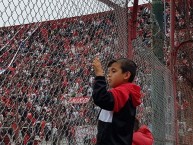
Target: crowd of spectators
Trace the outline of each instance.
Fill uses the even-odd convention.
[[[79,104],[76,102],[68,103],[68,100],[72,97],[90,97],[92,93],[91,87],[93,79],[91,64],[94,55],[100,55],[101,59],[107,58],[108,59],[115,53],[114,51],[116,46],[115,43],[117,37],[114,18],[113,14],[103,14],[92,17],[84,18],[79,18],[60,20],[53,22],[49,21],[35,24],[27,25],[22,28],[17,26],[13,27],[4,27],[0,29],[1,51],[0,57],[1,69],[1,73],[0,77],[1,81],[0,92],[1,98],[0,109],[1,118],[0,123],[2,134],[7,134],[14,141],[23,142],[24,145],[31,140],[38,139],[47,141],[51,139],[57,143],[56,136],[58,140],[63,135],[70,136],[70,132],[74,132],[68,126],[87,124],[94,124],[93,111],[94,110],[98,111],[92,105],[88,106],[90,101],[86,104]],[[93,115],[89,114],[91,109]]]
[[[177,115],[179,124],[179,135],[180,143],[183,144],[191,144],[193,143],[191,139],[193,134],[192,131],[193,126],[192,122],[192,118],[190,114],[192,114],[191,106],[193,105],[192,99],[193,95],[193,61],[191,56],[193,53],[193,46],[192,42],[188,43],[184,43],[184,45],[179,45],[183,43],[181,42],[192,41],[193,39],[193,5],[192,1],[188,1],[185,3],[182,1],[177,1],[175,5],[175,14],[176,12],[175,22],[174,45],[176,49],[178,49],[176,56],[176,65],[175,63],[177,86],[177,95],[176,100],[177,100],[176,104],[177,108]],[[170,39],[170,7],[169,3],[166,2],[166,10],[165,8],[166,20],[167,24],[166,25],[166,37],[169,41]],[[165,49],[166,59],[168,60],[171,58],[169,49]]]
[[[176,3],[175,15],[176,13],[175,22],[175,31],[174,38],[175,36],[174,44],[176,47],[181,43],[188,40],[192,40],[193,38],[193,9],[192,2],[189,1],[188,3],[180,3],[182,1],[178,1],[180,2],[178,3]],[[166,24],[165,25],[165,31],[166,39],[168,40],[168,44],[166,45],[169,45],[170,35],[170,26],[171,22],[170,17],[170,7],[169,2],[165,2],[165,8],[164,15]],[[165,53],[167,56],[166,60],[167,59],[169,59],[168,56],[170,50],[166,48],[165,49]]]
[[[98,108],[93,106],[91,98],[88,102],[82,104],[77,102],[69,103],[69,99],[73,97],[90,97],[92,93],[93,74],[91,64],[94,55],[99,55],[102,60],[106,62],[114,56],[118,54],[122,55],[122,51],[117,48],[118,35],[117,35],[115,14],[113,12],[109,13],[103,13],[96,15],[59,20],[30,24],[23,26],[4,27],[0,28],[0,79],[1,83],[0,88],[0,135],[1,141],[7,142],[11,141],[26,145],[36,141],[52,141],[56,143],[62,140],[65,135],[69,141],[73,141],[74,130],[74,126],[79,125],[94,125],[96,120],[93,116],[97,116]],[[151,76],[150,64],[145,60],[144,65],[139,66],[138,76],[135,80],[142,88],[144,102],[139,110],[145,107],[147,111],[145,118],[151,119],[151,86],[150,82]],[[150,8],[146,6],[140,6],[138,11],[137,28],[138,36],[142,38],[144,45],[150,48],[152,40]],[[180,20],[181,16],[176,15],[179,20],[179,27],[183,27],[183,21]],[[169,7],[167,4],[167,21],[169,24]],[[167,32],[166,37],[169,32],[169,27],[167,27]]]
[[[139,37],[143,40],[142,41],[145,45],[147,47],[151,48],[152,40],[152,30],[151,32],[152,21],[153,21],[151,17],[151,10],[149,5],[141,5],[140,7],[139,5],[137,16],[137,37]]]

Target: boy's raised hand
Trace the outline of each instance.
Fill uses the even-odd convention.
[[[92,64],[94,69],[94,71],[96,76],[104,76],[104,72],[102,67],[101,62],[98,57],[95,57]]]

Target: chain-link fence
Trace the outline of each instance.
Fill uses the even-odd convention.
[[[148,125],[152,132],[154,136],[155,141],[155,145],[175,144],[175,131],[176,133],[175,126],[175,103],[173,87],[172,78],[171,74],[167,67],[163,65],[155,55],[139,37],[133,42],[134,50],[134,59],[137,63],[138,67],[138,74],[136,79],[136,83],[142,86],[143,102],[138,109],[138,117],[142,124]]]
[[[93,73],[91,65],[94,56],[98,55],[105,65],[113,57],[118,57],[127,53],[127,22],[127,6],[126,2],[111,6],[110,4],[97,1],[51,1],[47,2],[43,1],[34,2],[26,1],[1,1],[1,13],[0,44],[0,60],[1,100],[0,104],[1,116],[0,121],[1,143],[24,144],[40,143],[43,144],[94,144],[96,141],[96,120],[99,110],[92,102],[91,96],[92,92]]]
[[[177,88],[176,86],[177,92],[177,102],[176,100],[177,108],[177,112],[178,126],[179,130],[178,131],[179,143],[182,144],[188,144],[188,145],[193,143],[192,136],[193,136],[192,127],[193,129],[192,118],[192,108],[193,86],[193,81],[192,62],[193,64],[192,56],[189,54],[193,54],[193,44],[192,42],[188,43],[184,43],[179,49],[177,53],[176,64],[175,63],[176,76]]]
[[[100,109],[94,105],[90,97],[92,93],[92,84],[94,75],[91,65],[92,60],[95,55],[99,56],[105,66],[110,59],[122,56],[128,56],[128,36],[130,25],[128,25],[132,17],[133,9],[128,8],[128,3],[133,7],[132,1],[122,0],[118,1],[112,0],[78,0],[36,1],[0,1],[1,12],[0,23],[0,97],[0,133],[1,142],[15,144],[69,144],[73,145],[90,144],[95,144],[96,140],[96,132],[97,117]],[[133,43],[133,56],[138,65],[138,74],[135,81],[141,86],[143,95],[143,104],[139,107],[137,116],[140,118],[141,123],[148,125],[154,136],[155,144],[174,144],[175,140],[175,122],[173,85],[171,79],[171,74],[160,61],[160,57],[159,52],[156,52],[156,46],[162,47],[163,43],[163,35],[155,16],[152,11],[152,3],[146,0],[147,4],[138,6],[136,25],[137,25],[137,38]]]
[[[178,144],[181,145],[189,145],[193,144],[192,135],[193,137],[192,127],[193,129],[192,122],[192,110],[193,82],[193,75],[192,77],[193,71],[193,59],[192,61],[193,47],[193,16],[193,5],[192,1],[188,1],[184,0],[186,1],[176,1],[174,6],[175,16],[174,35],[174,43],[173,41],[174,47],[173,53],[174,55],[174,77],[176,84],[175,83],[176,95],[176,110],[177,114],[176,118],[177,122],[177,132],[176,136],[178,140]],[[171,20],[169,15],[168,14],[172,11],[170,7],[170,3],[166,3],[167,13],[167,34],[169,34],[171,27],[170,29],[170,24]],[[171,41],[170,40],[170,35],[166,35],[167,40]],[[171,59],[169,56],[167,60]],[[170,48],[169,51],[171,51]],[[169,44],[168,47],[169,49]]]

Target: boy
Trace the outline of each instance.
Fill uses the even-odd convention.
[[[132,83],[134,79],[136,72],[136,68],[137,68],[136,64],[132,61],[128,59],[124,58],[113,60],[108,64],[108,74],[107,79],[110,90],[107,90],[107,84],[104,75],[103,69],[100,61],[97,57],[93,61],[93,67],[96,75],[95,80],[93,86],[93,94],[92,96],[95,104],[101,108],[101,111],[98,118],[98,126],[97,141],[97,145],[132,145],[132,141],[134,124],[136,112],[136,107],[141,103],[140,96],[140,87]]]

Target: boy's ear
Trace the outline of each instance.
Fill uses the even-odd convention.
[[[129,80],[129,79],[131,75],[132,74],[128,71],[129,72],[125,72],[125,77],[124,78]]]

